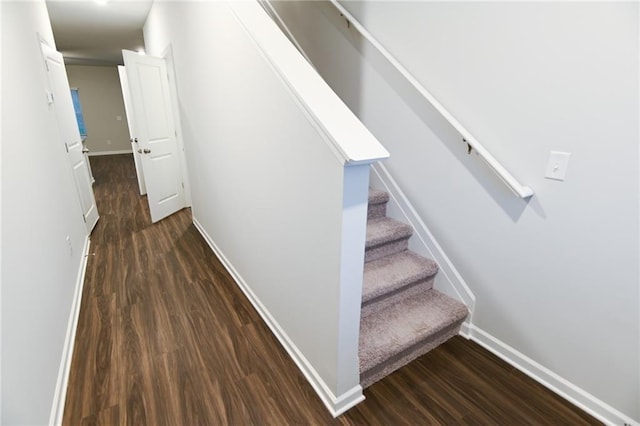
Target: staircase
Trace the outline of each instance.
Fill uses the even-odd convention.
[[[448,297],[432,288],[438,268],[436,263],[408,250],[408,241],[412,234],[412,228],[408,225],[393,219],[386,217],[386,206],[390,196],[385,191],[370,189],[368,215],[359,346],[360,370],[360,381],[363,388],[367,387],[434,348],[457,334],[468,312],[464,304]]]

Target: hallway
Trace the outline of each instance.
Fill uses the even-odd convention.
[[[101,217],[91,237],[91,247],[67,394],[64,425],[121,425],[370,424],[594,424],[598,422],[473,343],[458,337],[364,391],[367,400],[337,419],[332,419],[318,397],[191,223],[189,208],[153,225],[150,221],[146,198],[138,195],[133,161],[130,155],[91,157],[96,199]]]

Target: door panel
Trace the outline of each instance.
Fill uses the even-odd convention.
[[[166,65],[164,59],[139,54],[134,52],[123,50],[123,54],[133,113],[134,137],[138,139],[138,150],[142,152],[141,160],[152,221],[156,222],[186,206],[176,136]]]
[[[137,140],[134,136],[134,127],[133,123],[134,117],[131,104],[130,93],[126,71],[124,66],[118,66],[118,71],[121,83],[124,104],[130,138],[134,159],[140,194],[144,196],[147,192],[141,161],[141,153],[138,152],[138,144]]]
[[[62,55],[46,45],[41,44],[49,83],[49,88],[51,92],[50,105],[55,111],[62,141],[65,145],[82,212],[87,228],[89,234],[98,221],[99,217],[92,186],[92,181],[83,151],[83,147],[74,109],[65,67]]]
[[[147,136],[150,144],[155,143],[162,143],[166,138],[170,137],[169,132],[169,124],[167,121],[169,105],[166,104],[167,99],[162,92],[164,84],[161,74],[161,66],[151,66],[145,64],[145,66],[139,66],[138,71],[141,92],[143,95],[144,117],[146,121]]]

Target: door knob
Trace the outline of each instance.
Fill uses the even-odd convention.
[[[89,153],[89,149],[87,148],[83,148],[82,151],[83,154]]]
[[[147,148],[144,148],[143,152],[146,154],[147,154],[151,153],[151,150]]]
[[[140,154],[142,154],[142,149],[138,149],[137,152]]]
[[[133,141],[136,143],[138,143],[138,138],[134,138]]]

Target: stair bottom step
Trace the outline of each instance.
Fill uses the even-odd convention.
[[[363,389],[368,387],[425,354],[458,334],[460,329],[461,323],[459,323],[443,330],[435,335],[430,337],[427,342],[423,342],[401,352],[382,363],[360,374],[360,383]]]
[[[361,318],[360,329],[360,346],[359,351],[361,378],[361,384],[364,388],[432,349],[457,333],[468,312],[465,305],[433,289],[402,300],[389,306]]]

